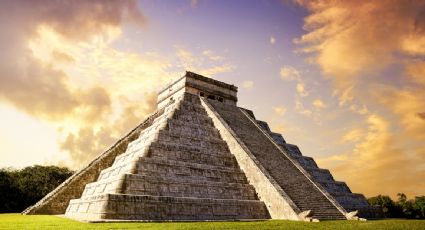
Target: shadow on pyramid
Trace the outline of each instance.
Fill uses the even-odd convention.
[[[312,221],[335,219],[350,219],[377,218],[380,214],[377,207],[369,206],[364,196],[360,194],[352,193],[344,182],[335,181],[328,170],[319,168],[311,157],[303,156],[297,146],[286,143],[282,135],[272,132],[266,122],[256,120],[252,111],[237,107],[237,87],[187,71],[184,76],[160,91],[158,97],[157,111],[113,146],[34,205],[26,209],[22,214],[63,214],[67,217],[79,220],[95,222],[104,221],[232,220],[281,219]]]

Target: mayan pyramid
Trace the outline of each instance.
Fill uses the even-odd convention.
[[[257,120],[252,111],[237,106],[237,87],[187,71],[184,76],[160,91],[158,95],[157,111],[114,145],[34,205],[25,210],[23,214],[63,214],[71,218],[89,221],[120,220],[224,220],[247,219],[284,219],[310,221],[333,219],[359,219],[359,217],[374,217],[376,208],[369,206],[364,195],[353,193],[344,182],[335,181],[329,170],[319,168],[312,157],[303,156],[296,145],[288,144],[280,134],[272,132],[266,122]]]

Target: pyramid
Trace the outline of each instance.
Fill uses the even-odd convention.
[[[224,220],[263,219],[285,219],[307,221],[315,221],[333,219],[357,219],[378,217],[377,207],[369,206],[364,196],[360,194],[352,193],[344,182],[335,181],[329,170],[319,168],[312,157],[303,156],[296,145],[288,144],[280,134],[272,132],[266,122],[257,120],[251,110],[237,107],[237,87],[187,71],[184,76],[161,90],[158,95],[157,111],[87,166],[76,173],[34,205],[25,210],[23,214],[61,214],[74,219],[89,221],[142,220]]]

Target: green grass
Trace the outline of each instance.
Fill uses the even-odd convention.
[[[378,220],[362,222],[352,221],[325,221],[318,223],[311,223],[279,220],[244,222],[173,222],[151,223],[83,223],[56,216],[42,215],[35,215],[25,216],[18,214],[0,214],[0,229],[57,229],[61,230],[74,229],[252,229],[256,230],[263,229],[386,229],[425,229],[425,220],[404,220],[398,219]]]

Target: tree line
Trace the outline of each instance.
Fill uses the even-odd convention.
[[[421,219],[425,219],[425,196],[419,196],[412,199],[408,199],[404,193],[397,193],[397,200],[393,201],[389,196],[383,195],[379,195],[374,197],[368,198],[368,203],[372,205],[376,205],[380,206],[383,213],[386,218],[398,218]]]
[[[18,170],[9,168],[0,169],[0,213],[13,213],[20,212],[29,206],[35,203],[55,188],[73,174],[73,171],[65,167],[35,165]],[[413,199],[408,199],[405,194],[399,193],[395,202],[389,196],[383,195],[379,195],[368,199],[369,204],[380,206],[385,217],[390,218],[408,218],[425,219],[425,196],[420,196]]]
[[[18,170],[16,169],[6,168],[0,169],[0,213],[13,213],[20,212],[29,206],[34,204],[52,190],[73,174],[73,171],[65,167],[35,165]]]

